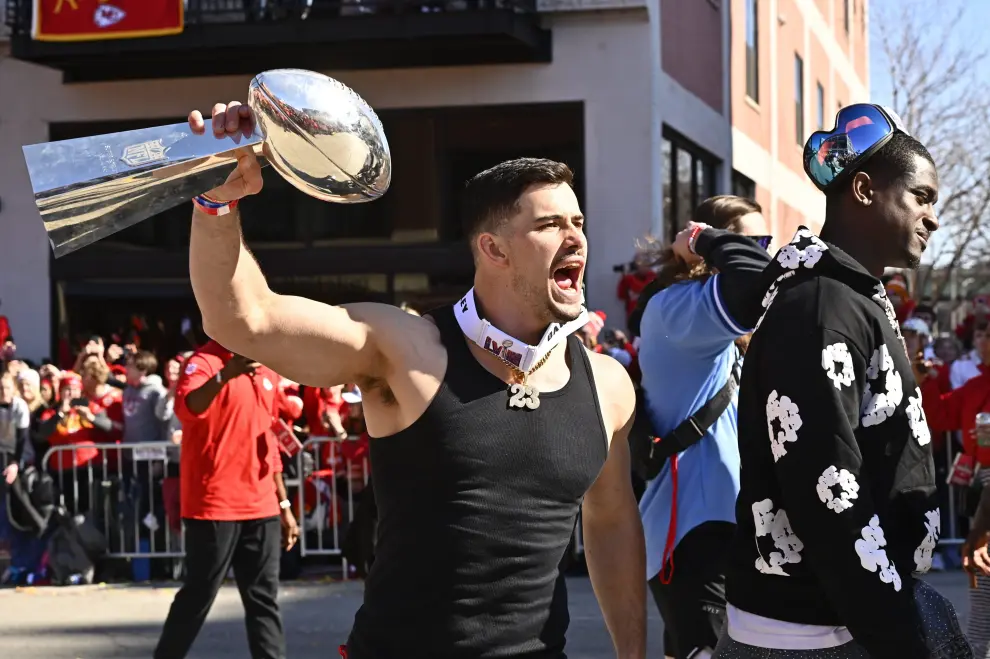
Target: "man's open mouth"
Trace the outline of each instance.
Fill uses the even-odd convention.
[[[578,290],[583,265],[578,262],[572,262],[560,266],[553,271],[553,279],[559,288],[564,291]]]

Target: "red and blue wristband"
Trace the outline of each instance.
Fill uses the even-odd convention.
[[[220,201],[203,194],[193,197],[193,202],[200,210],[209,215],[220,216],[228,214],[237,206],[239,200],[227,201]]]
[[[704,229],[708,228],[708,226],[701,224],[696,224],[692,229],[688,239],[688,245],[689,249],[692,253],[697,254],[695,247],[696,241],[698,237]]]

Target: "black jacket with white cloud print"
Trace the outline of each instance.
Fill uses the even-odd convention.
[[[736,509],[738,528],[727,574],[727,600],[739,609],[773,619],[805,624],[845,626],[873,658],[915,659],[928,656],[912,596],[914,573],[928,572],[939,535],[940,523],[929,431],[916,384],[893,309],[881,283],[852,258],[802,227],[790,244],[781,249],[765,271],[767,288],[762,315],[747,353],[740,388],[738,427],[741,461],[741,489]]]

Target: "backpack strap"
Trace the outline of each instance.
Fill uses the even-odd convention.
[[[633,467],[639,477],[647,481],[656,478],[667,459],[683,451],[701,440],[709,429],[726,410],[739,386],[742,364],[742,356],[740,352],[731,369],[729,378],[717,393],[665,437],[657,436],[649,419],[645,397],[641,389],[637,389],[637,413],[629,439]]]
[[[651,455],[659,452],[665,458],[681,452],[701,440],[707,431],[726,410],[733,396],[738,388],[741,375],[741,359],[737,359],[733,365],[728,379],[721,389],[716,394],[665,437],[654,437]]]

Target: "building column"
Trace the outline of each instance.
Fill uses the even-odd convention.
[[[31,192],[31,186],[21,146],[48,141],[49,131],[42,108],[31,104],[32,71],[36,67],[8,58],[0,57],[0,88],[21,96],[22,103],[10,98],[0,105],[0,186],[0,257],[3,275],[0,279],[0,314],[7,316],[17,345],[17,356],[34,360],[56,356],[51,354],[51,336],[49,262],[51,247]]]
[[[614,60],[617,67],[607,79],[590,79],[584,104],[585,176],[585,197],[586,233],[589,244],[588,267],[585,275],[588,309],[604,311],[607,315],[606,327],[625,328],[625,309],[615,294],[620,276],[612,266],[632,261],[637,241],[655,232],[659,217],[655,214],[662,208],[660,179],[657,169],[661,151],[653,145],[659,143],[659,117],[655,116],[653,84],[626,84],[628,80],[650,80],[652,68],[647,61],[630,68],[629,62]]]
[[[647,4],[650,20],[650,77],[651,103],[651,156],[653,185],[651,187],[651,222],[650,231],[653,236],[661,240],[673,237],[664,236],[663,195],[663,182],[670,174],[665,171],[663,155],[663,101],[662,82],[663,78],[662,59],[662,20],[660,0],[648,0]]]

